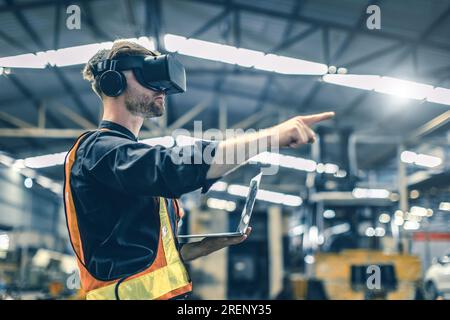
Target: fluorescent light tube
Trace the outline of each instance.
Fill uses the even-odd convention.
[[[376,86],[375,91],[379,92],[393,95],[406,98],[410,98],[420,100],[424,99],[432,92],[433,88],[431,85],[424,84],[390,77],[383,76]]]
[[[325,74],[322,78],[325,82],[338,85],[350,87],[359,89],[368,90],[374,90],[381,78],[380,76],[376,75],[351,75],[329,74]]]

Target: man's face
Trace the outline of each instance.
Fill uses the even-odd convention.
[[[126,71],[124,72],[127,82],[127,88],[124,93],[126,107],[129,112],[134,115],[141,116],[147,119],[148,118],[158,117],[163,115],[165,107],[165,96],[164,92],[157,92],[147,88],[141,85],[136,79],[132,71]]]

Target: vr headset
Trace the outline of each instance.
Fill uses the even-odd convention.
[[[141,85],[154,91],[163,92],[167,95],[186,92],[186,76],[184,67],[176,58],[169,54],[164,55],[152,56],[123,56],[112,60],[108,59],[100,62],[92,66],[94,75],[101,90],[106,96],[115,97],[123,93],[126,88],[127,84],[125,76],[121,71],[128,70],[132,70],[136,79]]]

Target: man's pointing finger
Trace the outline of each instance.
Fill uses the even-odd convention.
[[[305,124],[310,125],[314,124],[318,122],[330,119],[334,117],[335,113],[333,112],[323,112],[325,113],[321,113],[307,116],[303,116],[301,117]]]

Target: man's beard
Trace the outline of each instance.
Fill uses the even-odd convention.
[[[161,101],[161,103],[156,102],[154,98],[148,96],[142,95],[137,97],[135,96],[133,97],[128,94],[125,98],[125,105],[128,111],[132,114],[136,116],[140,116],[146,119],[156,117],[162,116],[164,109],[164,100]]]

